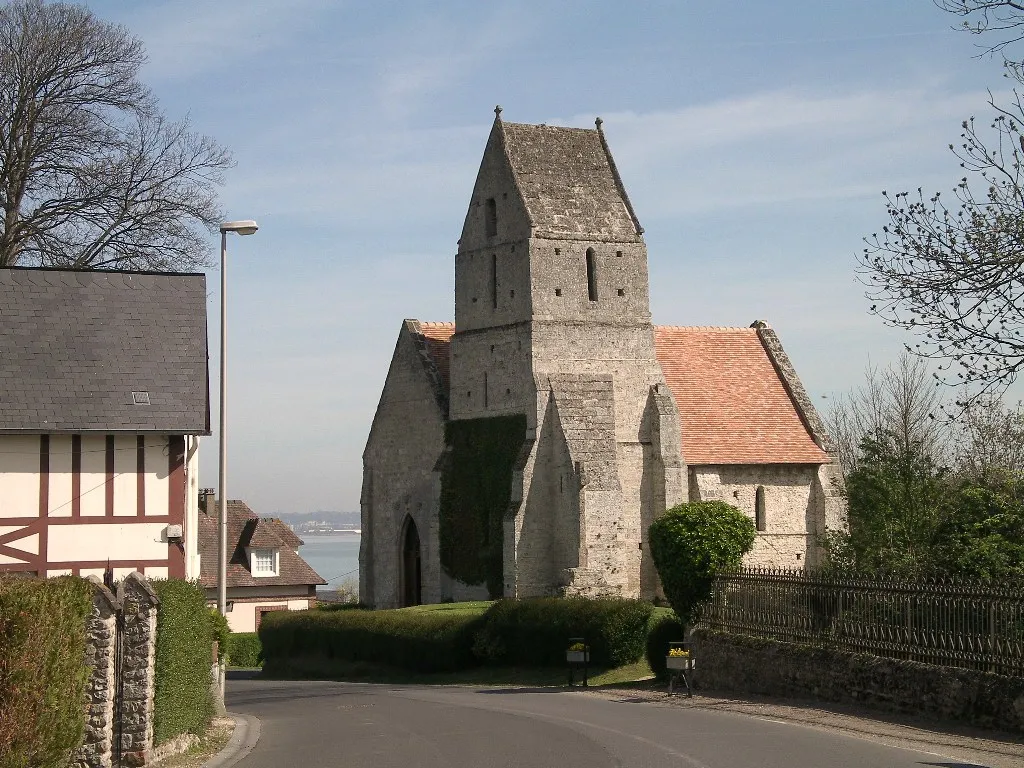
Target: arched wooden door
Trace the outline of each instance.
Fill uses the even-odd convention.
[[[402,576],[401,585],[402,589],[401,602],[403,606],[421,605],[421,570],[420,541],[416,525],[411,517],[407,516],[402,539]]]

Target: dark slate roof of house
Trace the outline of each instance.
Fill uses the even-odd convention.
[[[4,268],[0,270],[0,431],[52,432],[119,431],[194,434],[210,434],[207,355],[206,283],[204,274],[138,273],[17,268]]]
[[[326,583],[295,550],[302,542],[281,520],[274,518],[260,518],[241,500],[227,500],[228,550],[227,587],[292,586],[322,585]],[[199,512],[198,546],[200,557],[200,584],[205,588],[217,587],[218,547],[218,505],[211,496],[207,501],[211,514]],[[279,549],[279,576],[253,577],[249,569],[246,547]]]
[[[638,241],[643,231],[636,218],[601,130],[501,122],[506,153],[537,236],[555,238]]]

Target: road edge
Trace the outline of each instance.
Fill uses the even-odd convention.
[[[203,768],[227,768],[236,764],[248,755],[259,741],[261,730],[261,724],[258,718],[248,714],[234,713],[227,712],[226,716],[234,719],[235,727],[227,745],[216,755],[210,760],[203,764]]]

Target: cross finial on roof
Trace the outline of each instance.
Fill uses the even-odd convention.
[[[598,131],[600,131],[602,127],[603,122],[602,118],[598,117],[596,117],[595,121],[595,125]]]
[[[496,115],[496,119],[500,120],[500,116],[502,111],[502,109],[501,105],[496,105],[494,109],[495,115]]]

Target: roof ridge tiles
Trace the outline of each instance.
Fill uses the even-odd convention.
[[[655,329],[678,330],[701,330],[724,331],[736,331],[755,332],[756,329],[746,326],[691,326],[669,325],[655,325]]]

